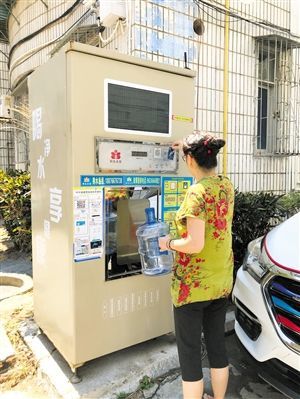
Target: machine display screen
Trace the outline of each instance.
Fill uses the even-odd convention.
[[[132,151],[131,154],[132,156],[137,157],[147,157],[148,155],[148,153],[144,151]]]
[[[150,88],[148,90],[143,86],[124,84],[117,84],[107,80],[107,97],[106,102],[107,112],[106,129],[114,129],[131,132],[130,131],[170,135],[171,113],[171,92],[163,90],[157,90]]]

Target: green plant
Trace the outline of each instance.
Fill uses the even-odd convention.
[[[248,193],[236,192],[235,197],[234,216],[232,229],[235,272],[241,265],[249,242],[265,234],[285,216],[284,210],[278,206],[278,201],[280,200],[281,196],[270,193],[261,192],[257,193]]]
[[[287,217],[291,216],[300,211],[300,192],[295,192],[295,191],[287,194],[281,197],[278,202],[278,206]]]
[[[117,399],[126,399],[129,395],[129,394],[122,391],[123,392],[118,393],[116,396]]]
[[[146,390],[150,388],[154,385],[154,382],[152,378],[146,375],[145,376],[144,375],[140,381],[139,380],[139,385],[140,389],[145,390]]]
[[[7,229],[8,233],[17,249],[27,252],[31,252],[31,201],[30,180],[30,176],[28,172],[18,171],[6,171],[0,170],[0,213],[4,221],[5,228]]]

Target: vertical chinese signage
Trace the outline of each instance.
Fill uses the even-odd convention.
[[[176,231],[175,218],[176,212],[179,208],[184,198],[185,194],[187,190],[193,182],[193,177],[162,177],[162,220],[170,225],[170,234],[176,237]]]
[[[63,198],[63,190],[57,186],[51,187],[47,187],[49,208],[49,212],[43,221],[43,230],[36,234],[34,234],[35,245],[36,251],[34,256],[38,264],[42,265],[46,265],[47,243],[51,236],[51,227],[53,227],[53,223],[59,224],[63,216],[62,202]],[[38,146],[39,149],[36,161],[32,163],[32,171],[36,166],[36,174],[38,181],[43,182],[43,187],[47,186],[47,163],[49,168],[49,163],[53,153],[51,145],[51,141],[50,137],[44,137],[43,126],[43,110],[41,106],[32,110],[32,139],[33,145]]]
[[[101,258],[103,253],[103,189],[101,188],[84,189],[80,188],[73,189],[73,201],[74,227],[73,225],[74,235],[73,243],[74,249],[74,261],[85,261],[87,260]]]

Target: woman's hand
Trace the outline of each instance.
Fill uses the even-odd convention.
[[[167,246],[166,246],[168,242],[170,239],[170,235],[165,235],[167,236],[159,237],[159,244],[160,250],[164,251],[168,250]]]
[[[177,150],[182,150],[183,144],[182,140],[177,140],[179,141],[175,141],[172,145],[172,149]]]

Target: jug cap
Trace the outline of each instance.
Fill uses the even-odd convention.
[[[155,210],[155,208],[151,207],[147,208],[145,208],[146,218],[146,220],[147,224],[151,224],[156,223]]]

